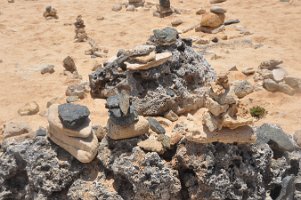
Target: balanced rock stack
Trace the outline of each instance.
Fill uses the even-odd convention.
[[[109,110],[109,118],[107,126],[108,133],[107,136],[115,140],[125,139],[139,136],[148,133],[149,127],[148,121],[142,116],[138,116],[137,112],[132,104],[130,97],[124,89],[121,93],[115,96],[112,96],[107,99],[106,108],[110,109]]]
[[[284,67],[280,66],[283,62],[280,60],[276,60],[272,59],[272,60],[265,61],[260,64],[254,76],[254,80],[257,82],[261,82],[264,88],[269,91],[272,92],[281,92],[289,95],[293,95],[297,92],[301,92],[301,79],[291,76],[290,77]]]
[[[211,87],[209,93],[205,99],[205,107],[209,110],[204,113],[203,120],[203,124],[205,124],[209,131],[213,132],[217,130],[221,130],[224,127],[232,129],[235,129],[242,126],[250,125],[254,120],[248,115],[248,111],[240,103],[237,98],[235,91],[235,89],[231,88],[229,83],[227,74],[221,74],[215,83],[211,83]]]
[[[168,16],[172,14],[173,12],[170,5],[170,0],[159,0],[159,5],[157,5],[157,11],[154,12],[154,16],[158,16],[162,18]]]
[[[135,7],[140,7],[144,6],[145,1],[143,0],[130,0],[128,1],[129,5],[133,5]]]
[[[103,65],[105,66],[98,69],[89,76],[91,95],[96,98],[106,98],[117,95],[119,90],[122,88],[127,90],[136,109],[139,115],[148,116],[163,116],[171,111],[178,115],[187,113],[203,107],[204,94],[206,89],[204,86],[206,82],[210,82],[215,79],[215,73],[203,56],[192,49],[192,39],[180,38],[176,29],[168,27],[165,28],[155,30],[146,43],[129,50],[119,50],[116,56]]]
[[[166,62],[171,58],[172,54],[173,53],[169,52],[156,53],[155,50],[156,47],[152,45],[140,45],[131,50],[125,52],[125,54],[129,57],[127,62],[125,62],[126,66],[128,70],[145,70],[153,68],[165,63]]]
[[[224,23],[226,10],[218,6],[212,6],[210,10],[210,12],[207,12],[202,15],[201,24],[200,22],[200,27],[197,27],[196,31],[200,30],[201,31],[208,33],[214,33],[219,31],[217,30],[222,30],[224,26],[223,25]]]
[[[54,104],[49,107],[48,114],[48,120],[49,124],[48,137],[55,143],[62,148],[68,152],[78,160],[83,163],[88,163],[92,161],[95,157],[97,153],[98,145],[98,140],[96,136],[92,131],[92,126],[89,117],[90,112],[87,107],[79,105],[71,104],[64,104],[60,105]]]
[[[74,23],[75,29],[75,41],[78,42],[83,42],[87,40],[88,38],[87,33],[85,31],[85,25],[81,15],[80,15],[76,18],[76,22]]]
[[[55,18],[53,19],[58,19],[57,13],[56,9],[51,7],[52,6],[47,6],[44,13],[43,12],[43,16],[47,19],[51,19]]]

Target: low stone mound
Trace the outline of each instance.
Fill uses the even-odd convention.
[[[203,101],[204,91],[203,86],[215,79],[215,72],[201,54],[197,53],[191,46],[191,40],[182,38],[179,38],[178,32],[172,28],[165,28],[161,30],[154,30],[154,33],[147,42],[147,45],[142,45],[130,50],[120,50],[117,54],[116,58],[107,63],[101,68],[89,75],[91,91],[92,96],[98,98],[105,98],[116,95],[121,90],[127,90],[133,99],[133,103],[140,115],[163,115],[171,110],[178,114],[186,113],[197,109],[203,106]]]

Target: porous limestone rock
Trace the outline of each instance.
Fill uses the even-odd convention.
[[[147,132],[148,134],[149,126],[148,120],[141,116],[140,115],[138,121],[133,123],[128,126],[123,126],[116,124],[110,119],[108,121],[107,125],[107,129],[108,131],[107,136],[114,140],[117,140],[131,138],[146,134]]]
[[[78,160],[83,163],[90,163],[95,157],[97,153],[98,144],[98,140],[95,134],[91,134],[93,133],[91,131],[90,134],[87,138],[83,138],[71,137],[56,131],[50,128],[49,127],[49,132],[48,137],[55,143],[62,148],[68,152]]]
[[[4,139],[7,138],[17,136],[24,134],[26,134],[32,132],[32,130],[26,122],[20,121],[8,121],[10,122],[6,122],[3,126],[3,135]]]
[[[178,32],[172,28],[165,28],[160,30],[156,30],[147,43],[150,47],[143,47],[144,51],[132,51],[120,50],[116,58],[105,64],[103,68],[98,69],[89,76],[92,97],[107,98],[116,95],[121,90],[127,90],[137,110],[138,114],[142,115],[157,116],[162,116],[171,110],[178,115],[187,113],[195,110],[203,106],[204,102],[204,95],[206,92],[205,84],[215,79],[215,73],[205,59],[191,48],[191,41],[179,38]],[[172,54],[169,60],[155,67],[144,70],[128,70],[125,63],[130,63],[135,57],[148,55],[154,51],[156,53],[169,52]]]
[[[251,83],[246,80],[237,80],[239,81],[235,81],[231,84],[233,84],[233,90],[235,94],[238,98],[242,98],[246,96],[254,91],[254,88],[251,84]]]
[[[26,103],[25,105],[18,110],[19,115],[23,116],[28,115],[34,115],[38,113],[39,111],[39,105],[34,101],[32,102]]]
[[[141,141],[137,144],[139,147],[146,151],[151,152],[157,152],[158,154],[162,154],[164,151],[163,145],[158,141],[154,139],[146,139],[148,140]]]

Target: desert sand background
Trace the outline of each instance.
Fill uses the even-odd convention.
[[[192,26],[200,22],[201,16],[195,14],[196,10],[203,8],[210,9],[209,0],[171,0],[172,6],[180,10],[183,14],[170,16],[162,19],[152,16],[155,6],[149,10],[142,8],[135,12],[128,12],[124,9],[118,13],[111,10],[113,5],[122,1],[110,0],[38,0],[34,1],[24,0],[16,0],[13,4],[3,0],[0,3],[0,127],[6,121],[15,119],[27,121],[33,129],[47,125],[46,108],[47,102],[55,97],[60,97],[61,103],[65,102],[65,90],[70,83],[63,73],[62,61],[67,56],[73,57],[77,66],[79,73],[83,76],[83,80],[88,81],[88,75],[95,64],[101,64],[110,57],[115,55],[118,49],[131,48],[145,42],[152,33],[153,29],[169,26],[174,19],[181,19],[185,22],[176,29],[181,30]],[[215,36],[227,35],[229,39],[221,42],[227,44],[208,49],[204,54],[208,61],[217,72],[223,71],[235,66],[240,70],[246,67],[257,67],[263,60],[276,59],[283,60],[283,65],[291,76],[301,77],[301,0],[292,0],[288,2],[277,0],[229,0],[219,5],[227,9],[226,19],[240,19],[240,24],[227,26],[225,32],[215,35],[200,33],[193,30],[182,35],[182,37],[203,38],[211,38]],[[248,107],[259,105],[264,107],[268,112],[267,116],[254,124],[259,125],[266,122],[278,124],[290,133],[301,129],[301,93],[291,96],[280,93],[271,93],[261,89],[244,98]],[[83,16],[88,36],[94,39],[99,46],[109,49],[108,58],[93,58],[83,53],[90,48],[88,43],[74,43],[74,21],[79,14]],[[105,125],[108,115],[104,105],[105,100],[99,99],[93,99],[88,95],[80,104],[87,105],[91,112],[91,118],[94,124]],[[36,101],[40,107],[39,115],[19,117],[17,110],[29,101]],[[55,20],[47,20],[42,16],[47,5],[57,8],[59,19]],[[39,64],[55,64],[55,73],[40,75]],[[239,72],[232,72],[233,79],[245,79],[244,75]],[[250,35],[239,34],[242,29],[249,31]],[[200,116],[196,112],[195,117],[200,120]],[[147,0],[147,2],[157,3],[157,1]],[[252,81],[253,77],[246,77]],[[98,20],[103,16],[104,20]]]

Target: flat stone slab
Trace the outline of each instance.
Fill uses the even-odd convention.
[[[135,137],[148,133],[149,129],[149,124],[147,120],[144,117],[140,116],[139,115],[139,120],[136,122],[128,126],[121,126],[116,124],[111,120],[109,119],[107,124],[108,134],[107,134],[111,139],[116,140],[131,138]]]
[[[49,128],[50,128],[54,131],[62,135],[64,135],[72,137],[87,138],[91,134],[92,128],[92,124],[90,120],[88,119],[79,127],[75,129],[69,129],[63,126],[63,125],[59,117],[58,110],[58,108],[59,104],[54,104],[50,106],[48,110],[48,116]]]
[[[221,129],[223,130],[211,132],[200,124],[194,122],[190,122],[188,121],[186,122],[187,126],[186,130],[182,133],[180,134],[184,134],[186,139],[189,141],[199,143],[206,144],[214,142],[217,142],[230,144],[234,143],[243,144],[252,144],[256,142],[256,135],[251,127],[247,126],[238,128],[233,130],[227,128]]]
[[[170,52],[162,52],[164,53],[160,53],[156,54],[155,59],[155,60],[150,62],[146,64],[134,64],[126,63],[128,71],[129,70],[147,70],[151,68],[153,68],[163,64],[169,60],[172,57],[172,53]]]
[[[65,127],[71,129],[75,129],[79,127],[84,124],[87,118],[89,117],[90,113],[89,109],[85,106],[78,105],[76,104],[67,103],[58,106],[58,111],[59,117]]]
[[[50,128],[49,131],[48,137],[55,143],[62,148],[68,152],[78,160],[83,163],[88,163],[92,161],[95,157],[97,153],[98,145],[98,140],[95,134],[90,133],[89,137],[85,138],[79,138],[71,137],[57,133],[56,130],[54,130]]]

